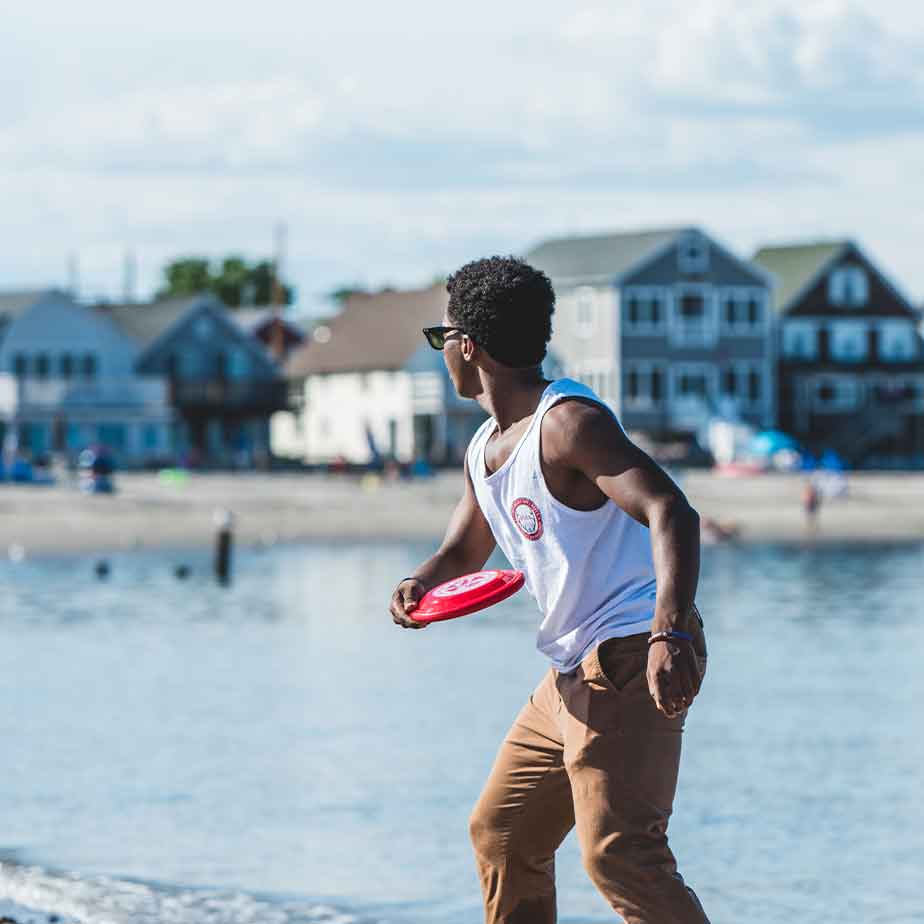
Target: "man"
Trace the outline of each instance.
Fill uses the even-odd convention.
[[[548,277],[517,259],[494,257],[462,266],[448,281],[449,303],[441,326],[424,331],[432,347],[441,350],[458,395],[476,400],[491,415],[472,440],[466,456],[464,493],[438,552],[398,585],[391,602],[392,619],[401,627],[420,628],[412,616],[421,595],[439,583],[482,568],[497,543],[515,568],[522,570],[542,613],[537,646],[551,661],[551,669],[521,711],[507,735],[470,821],[488,924],[549,924],[556,920],[554,853],[570,829],[576,826],[585,868],[602,894],[629,924],[702,924],[707,920],[698,900],[679,875],[665,835],[676,785],[683,720],[700,686],[707,661],[702,626],[694,601],[699,569],[699,518],[671,479],[628,439],[613,414],[588,388],[566,379],[548,383],[540,371],[550,334],[555,297]]]

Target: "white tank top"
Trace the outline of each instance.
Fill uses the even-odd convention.
[[[650,631],[655,606],[656,586],[649,531],[610,500],[594,511],[579,511],[560,502],[548,490],[540,463],[540,433],[543,416],[554,404],[570,396],[588,399],[607,407],[589,388],[566,378],[551,383],[543,393],[528,428],[504,464],[490,475],[485,464],[485,446],[498,425],[492,417],[474,435],[467,451],[467,460],[476,498],[498,544],[514,568],[525,572],[527,589],[537,601],[542,615],[536,646],[561,673],[575,669],[590,650],[606,639]]]

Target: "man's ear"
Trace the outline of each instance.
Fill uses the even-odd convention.
[[[469,362],[473,359],[478,348],[476,343],[466,334],[463,333],[461,340],[461,351],[464,359]]]

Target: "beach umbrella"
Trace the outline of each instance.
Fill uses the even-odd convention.
[[[788,435],[778,430],[768,430],[757,434],[752,439],[748,448],[749,454],[755,456],[771,456],[782,450],[798,450],[798,442]]]

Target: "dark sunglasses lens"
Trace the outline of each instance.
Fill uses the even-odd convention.
[[[429,328],[424,331],[426,337],[431,347],[436,350],[443,350],[445,343],[445,334],[443,330],[439,328]]]

